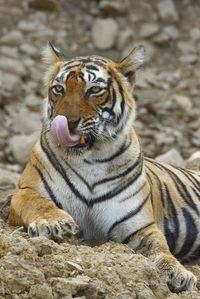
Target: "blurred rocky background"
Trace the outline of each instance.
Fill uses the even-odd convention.
[[[135,95],[138,105],[138,117],[135,125],[142,140],[145,154],[151,157],[155,157],[173,149],[172,156],[175,152],[179,160],[186,159],[200,147],[200,108],[199,101],[200,79],[200,62],[199,58],[200,46],[200,2],[193,0],[153,0],[149,1],[123,0],[112,1],[108,0],[95,1],[61,0],[23,0],[19,1],[11,0],[0,0],[0,126],[0,160],[2,167],[19,172],[27,161],[28,151],[35,139],[40,125],[40,115],[41,105],[46,93],[42,80],[45,68],[41,60],[41,52],[49,40],[62,50],[68,58],[96,53],[120,61],[135,45],[142,44],[146,47],[146,66],[139,72]]]
[[[185,166],[200,169],[200,155],[194,153],[200,148],[200,105],[199,101],[200,85],[200,0],[90,0],[19,0],[0,0],[0,196],[0,207],[11,193],[28,158],[28,153],[30,148],[37,136],[41,118],[40,113],[42,102],[46,92],[42,81],[45,68],[41,58],[41,52],[49,40],[64,52],[67,57],[71,58],[78,55],[99,54],[117,61],[121,60],[135,45],[142,44],[146,47],[146,63],[143,69],[138,73],[138,79],[134,94],[138,105],[138,116],[135,125],[142,140],[145,154],[149,156],[181,166]],[[104,297],[103,293],[95,291],[92,297],[82,296],[83,291],[78,292],[77,298],[136,298],[121,290],[120,297],[114,292],[114,297]],[[136,294],[137,298],[157,298],[157,294],[151,290],[143,295]],[[32,298],[73,298],[59,295],[40,297],[34,288]],[[22,294],[9,297],[3,297],[0,286],[0,298],[30,298]],[[83,290],[88,283],[87,279],[83,282]],[[158,295],[158,298],[170,298],[163,295]],[[55,286],[60,282],[50,282]],[[187,295],[181,298],[191,298]]]

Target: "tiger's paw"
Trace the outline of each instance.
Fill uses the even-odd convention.
[[[65,236],[68,236],[75,235],[79,232],[79,228],[78,226],[73,219],[69,214],[62,210],[58,210],[55,214],[49,215],[44,215],[44,217],[40,217],[36,219],[36,220],[29,224],[28,229],[28,234],[32,237],[40,236],[44,236],[55,241],[60,242],[62,241]]]
[[[167,284],[170,290],[171,291],[177,293],[181,292],[182,291],[190,291],[196,286],[197,280],[193,273],[187,270],[183,267],[179,268],[180,267],[172,267],[170,271],[168,272],[167,273]]]

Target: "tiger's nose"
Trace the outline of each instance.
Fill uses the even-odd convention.
[[[71,132],[76,129],[76,128],[78,125],[80,121],[80,118],[68,118],[68,125],[69,129]]]

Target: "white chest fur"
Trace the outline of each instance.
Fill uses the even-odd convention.
[[[43,162],[47,165],[49,176],[48,183],[51,187],[57,200],[68,213],[72,216],[79,226],[85,239],[92,245],[103,243],[110,237],[109,234],[110,229],[114,224],[132,211],[136,211],[143,199],[143,195],[139,192],[135,195],[136,190],[140,189],[144,183],[145,179],[145,175],[142,171],[139,176],[134,168],[134,158],[120,157],[106,163],[94,163],[94,155],[87,155],[87,161],[83,158],[75,158],[64,160],[62,156],[56,156],[57,162],[56,166],[49,163],[48,157],[41,150],[38,144]],[[121,242],[127,235],[141,227],[142,223],[146,224],[147,219],[142,211],[133,218],[127,219],[124,224],[119,224],[116,231],[112,230],[112,239]],[[45,196],[48,196],[44,187],[41,182],[40,192]],[[95,159],[99,156],[95,153]],[[127,173],[127,169],[131,169],[131,171]]]

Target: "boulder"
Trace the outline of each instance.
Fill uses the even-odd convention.
[[[92,33],[91,31],[92,37],[92,39],[94,44],[97,49],[104,50],[109,49],[113,47],[116,41],[118,30],[118,26],[117,22],[114,19],[108,18],[104,19],[97,19],[94,23],[92,27]]]
[[[13,30],[3,35],[0,39],[0,45],[16,46],[20,45],[23,41],[24,37],[22,33],[21,32],[16,30]]]
[[[176,149],[172,149],[167,152],[163,154],[156,157],[156,159],[157,161],[166,163],[171,164],[178,167],[183,167],[185,166],[185,162],[181,155],[180,154]]]
[[[35,141],[36,141],[37,135],[38,134],[34,133],[30,135],[19,134],[21,135],[15,135],[9,139],[8,144],[8,151],[12,154],[14,161],[24,166],[27,163],[29,155],[30,150]]]
[[[159,2],[157,6],[158,7],[158,11],[160,19],[164,22],[169,24],[177,22],[179,20],[179,16],[175,5],[173,0],[163,0]]]

